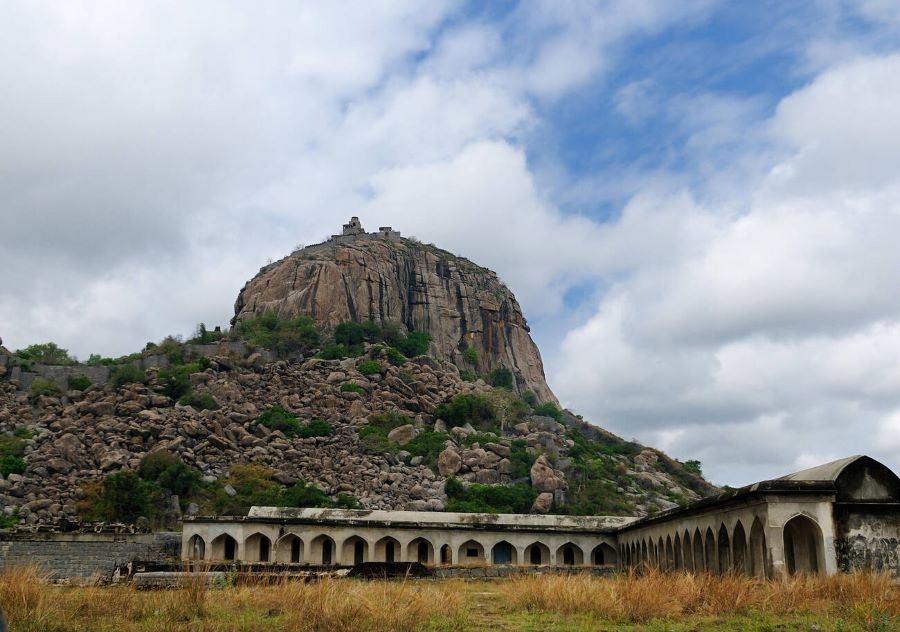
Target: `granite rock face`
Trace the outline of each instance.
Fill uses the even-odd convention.
[[[499,367],[509,368],[514,373],[514,387],[517,392],[533,391],[541,401],[558,402],[545,380],[541,357],[516,298],[492,271],[432,246],[405,239],[381,239],[376,235],[360,235],[353,242],[330,241],[300,250],[281,260],[265,267],[242,288],[236,302],[234,322],[271,310],[284,318],[309,314],[326,333],[343,321],[395,322],[410,330],[427,331],[432,337],[430,355],[440,360],[448,360],[460,368],[486,374]],[[478,354],[477,366],[466,361],[462,351],[472,347]]]

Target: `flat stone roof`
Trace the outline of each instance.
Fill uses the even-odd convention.
[[[375,527],[459,529],[586,532],[613,532],[639,518],[635,517],[502,514],[404,511],[327,509],[323,508],[298,508],[253,506],[246,516],[203,516],[184,518],[184,522],[200,523],[207,522],[268,522],[344,526],[368,526]]]

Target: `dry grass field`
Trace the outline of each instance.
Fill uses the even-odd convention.
[[[32,568],[0,570],[0,597],[11,632],[142,631],[275,632],[300,631],[317,632],[519,630],[544,631],[643,630],[870,631],[900,631],[900,587],[892,586],[886,577],[869,574],[842,575],[830,578],[800,577],[784,582],[763,582],[743,577],[651,573],[608,578],[573,575],[541,575],[487,582],[441,581],[364,581],[333,578],[312,583],[286,582],[270,585],[207,588],[204,582],[189,580],[178,590],[139,592],[127,586],[73,588],[46,585]]]

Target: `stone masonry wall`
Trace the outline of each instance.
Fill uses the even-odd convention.
[[[3,535],[0,541],[0,567],[32,565],[37,566],[53,581],[71,581],[76,583],[109,582],[117,568],[134,561],[166,562],[180,559],[181,535],[173,531],[147,534],[75,534],[59,533],[13,534]]]

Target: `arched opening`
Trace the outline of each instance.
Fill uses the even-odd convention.
[[[429,540],[420,537],[413,540],[407,545],[407,559],[416,561],[422,564],[434,564],[434,550],[433,546]]]
[[[718,560],[718,569],[719,573],[724,574],[730,571],[732,566],[731,561],[730,539],[727,529],[724,524],[721,524],[718,534],[718,544],[717,548]]]
[[[494,545],[491,552],[492,563],[496,565],[508,565],[517,563],[517,554],[515,548],[508,542],[504,540]]]
[[[441,545],[440,554],[440,563],[443,565],[448,565],[452,564],[452,554],[450,546],[447,544]]]
[[[705,569],[711,573],[715,573],[718,569],[718,560],[716,546],[715,536],[710,526],[706,531],[704,547],[705,559]]]
[[[703,572],[706,568],[703,541],[699,527],[694,532],[692,549],[693,553],[693,563],[695,572]]]
[[[764,578],[770,575],[768,569],[768,557],[765,532],[759,518],[756,518],[751,526],[750,539],[750,571],[753,576]]]
[[[640,562],[645,565],[649,563],[649,554],[646,540],[642,540],[640,544],[641,549],[640,552]]]
[[[275,560],[280,563],[300,563],[303,558],[303,544],[300,538],[293,534],[287,534],[277,541],[276,547]]]
[[[667,536],[665,544],[664,555],[665,557],[664,562],[664,566],[665,570],[672,570],[675,568],[675,564],[674,557],[675,559],[673,544],[670,536]]]
[[[606,543],[602,543],[593,549],[591,556],[592,563],[596,566],[616,566],[618,557],[616,550],[613,547]]]
[[[327,566],[335,564],[336,560],[336,544],[332,538],[324,534],[316,537],[310,543],[310,559],[317,563]]]
[[[458,556],[459,564],[483,564],[485,561],[485,556],[484,547],[478,542],[474,540],[468,540],[459,547]]]
[[[739,520],[734,529],[732,540],[732,566],[735,571],[742,574],[751,574],[748,567],[747,550],[747,543],[746,534],[742,524]]]
[[[211,559],[216,560],[232,561],[236,559],[237,541],[231,536],[227,534],[222,534],[214,539],[211,544],[212,548],[212,555]]]
[[[656,562],[657,568],[664,570],[666,569],[666,555],[665,546],[662,538],[660,537],[657,542],[655,547],[656,553]]]
[[[583,565],[583,552],[580,547],[570,542],[560,546],[556,553],[557,565],[561,564],[567,566],[579,566]]]
[[[374,561],[382,561],[387,563],[391,563],[400,561],[400,552],[401,550],[399,541],[389,536],[376,541],[374,549]]]
[[[188,559],[193,560],[203,560],[205,557],[205,542],[201,536],[195,534],[188,540]]]
[[[692,544],[689,532],[686,530],[682,537],[682,548],[684,563],[684,569],[693,573],[695,566]]]
[[[252,562],[266,562],[270,561],[271,541],[267,536],[257,532],[247,538],[244,544],[244,551],[245,561]]]
[[[680,536],[676,533],[674,540],[674,570],[682,570],[684,567],[683,555],[682,550],[681,540]]]
[[[798,515],[787,522],[783,528],[785,561],[787,572],[791,575],[800,573],[817,574],[823,572],[824,547],[822,534],[818,525],[811,519],[804,515]]]
[[[368,561],[368,544],[364,539],[359,536],[352,536],[343,541],[341,553],[341,563],[344,565],[354,565],[361,564]]]

